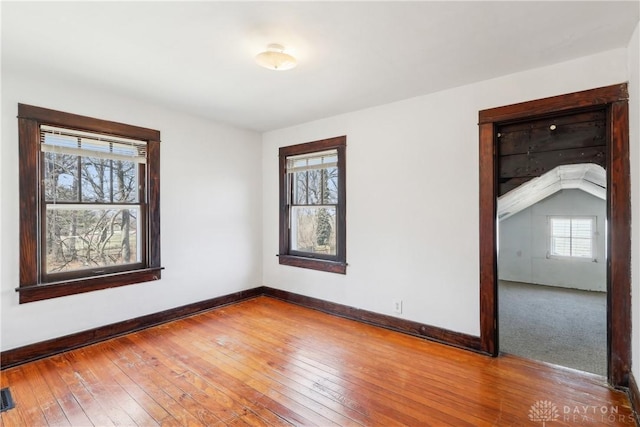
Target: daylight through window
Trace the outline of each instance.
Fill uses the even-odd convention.
[[[280,263],[315,269],[344,273],[346,265],[345,260],[345,234],[344,160],[345,136],[294,146],[281,148],[281,233]]]
[[[594,217],[550,217],[550,256],[560,257],[593,258],[593,241],[595,222]]]
[[[159,220],[159,131],[19,104],[20,140],[21,257],[20,302],[26,302],[117,286],[160,279]]]
[[[338,181],[337,156],[337,149],[325,152],[310,155],[294,156],[287,158],[287,167],[288,179],[292,186],[291,214],[290,219],[291,237],[291,250],[310,253],[336,255],[336,225]]]
[[[44,231],[45,239],[46,275],[89,269],[110,268],[142,262],[141,244],[144,240],[144,228],[140,223],[143,219],[140,214],[142,208],[140,178],[145,176],[146,142],[109,137],[97,134],[85,133],[43,125],[41,129],[41,148],[44,154],[44,200],[46,216]]]

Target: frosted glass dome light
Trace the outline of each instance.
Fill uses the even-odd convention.
[[[277,44],[270,44],[267,48],[267,50],[259,54],[255,58],[257,64],[268,69],[282,71],[294,68],[297,64],[296,59],[291,55],[284,53],[284,46]]]

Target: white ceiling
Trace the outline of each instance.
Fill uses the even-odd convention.
[[[58,74],[215,120],[260,132],[421,95],[615,48],[626,47],[639,17],[639,1],[537,2],[508,1],[434,2],[87,2],[2,2],[2,65],[18,71],[35,65],[54,75]],[[252,58],[270,43],[281,43],[300,60],[297,69],[277,73],[257,67]]]

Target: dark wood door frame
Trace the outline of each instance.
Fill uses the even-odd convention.
[[[608,220],[607,265],[607,324],[608,382],[615,387],[628,387],[631,358],[631,243],[630,239],[631,221],[628,103],[627,83],[615,85],[480,111],[479,115],[480,247],[480,338],[482,351],[495,356],[499,354],[498,330],[497,254],[496,233],[498,180],[497,139],[496,130],[498,125],[569,112],[594,109],[605,109],[607,119],[607,216]]]

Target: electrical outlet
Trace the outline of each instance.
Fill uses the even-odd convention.
[[[402,304],[403,304],[402,300],[394,300],[393,303],[393,309],[395,313],[400,314],[402,313]]]

